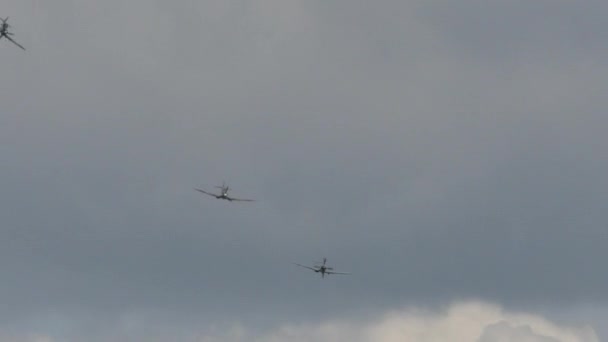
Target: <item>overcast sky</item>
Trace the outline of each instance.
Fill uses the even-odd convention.
[[[0,43],[0,219],[0,340],[5,341],[264,341],[332,341],[361,339],[365,341],[438,341],[454,335],[473,342],[516,341],[597,341],[608,338],[608,273],[604,262],[608,259],[608,157],[608,39],[608,4],[604,1],[450,1],[277,0],[237,1],[5,0],[0,9],[25,52],[3,39]],[[198,194],[193,187],[210,189],[227,181],[235,197],[256,198],[255,203],[229,203]],[[354,274],[324,278],[290,263],[311,264],[325,257],[336,270]],[[457,333],[440,327],[460,325],[461,320],[476,322],[473,328]]]

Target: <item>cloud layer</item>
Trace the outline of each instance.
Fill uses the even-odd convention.
[[[608,207],[607,149],[608,56],[608,1],[588,1],[583,5],[569,1],[389,0],[276,0],[74,1],[6,0],[1,15],[8,16],[26,52],[1,41],[0,142],[0,269],[5,276],[0,284],[0,321],[18,331],[50,331],[56,339],[74,326],[93,332],[77,336],[96,336],[121,316],[131,328],[141,321],[130,312],[171,311],[163,326],[181,327],[181,322],[213,322],[238,321],[248,327],[276,326],[284,322],[309,322],[368,310],[383,311],[412,304],[428,307],[464,298],[480,298],[532,311],[550,302],[557,313],[578,304],[608,304],[608,275],[601,263],[608,258],[606,222]],[[211,188],[226,179],[236,195],[257,198],[253,205],[233,205],[195,194],[194,187]],[[353,277],[322,281],[289,262],[307,263],[326,256],[335,268],[353,272]],[[530,334],[525,324],[488,322],[484,339],[509,330],[514,336]],[[547,336],[532,325],[531,334]]]
[[[443,342],[447,341],[470,342],[600,342],[592,326],[576,323],[561,322],[555,323],[538,314],[508,311],[496,305],[477,301],[467,301],[453,304],[443,309],[424,309],[412,307],[358,318],[330,319],[318,321],[314,323],[285,323],[262,331],[259,327],[253,327],[236,324],[208,325],[204,322],[177,323],[150,314],[138,314],[124,315],[119,319],[101,329],[86,332],[78,329],[67,329],[63,331],[63,337],[55,337],[48,333],[29,334],[25,336],[0,334],[0,342],[61,342],[66,341],[123,342],[149,341],[208,342],[336,342],[342,341],[359,342]]]
[[[553,323],[539,315],[508,312],[497,306],[478,302],[465,302],[452,305],[442,313],[416,309],[409,309],[391,312],[376,320],[358,321],[354,320],[332,321],[317,324],[287,325],[268,333],[257,336],[247,333],[246,329],[236,328],[224,335],[206,335],[193,340],[209,342],[239,342],[243,341],[276,342],[288,341],[295,342],[329,342],[342,341],[365,342],[443,342],[448,341],[471,342],[599,342],[598,338],[591,326],[575,327]]]

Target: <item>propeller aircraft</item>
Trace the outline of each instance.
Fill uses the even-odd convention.
[[[224,183],[223,181],[222,186],[216,186],[216,188],[220,189],[220,193],[218,194],[211,193],[201,189],[195,188],[195,190],[207,195],[214,197],[217,199],[221,199],[231,201],[251,202],[255,200],[251,199],[243,199],[231,197],[228,194],[229,190],[230,190],[229,186]]]
[[[25,50],[25,48],[14,40],[11,36],[14,36],[14,33],[8,31],[9,27],[12,27],[8,24],[7,20],[8,22],[9,16],[4,19],[0,18],[2,22],[0,25],[0,39],[5,38],[13,43],[20,48],[24,50]]]
[[[316,265],[312,267],[307,266],[296,263],[293,263],[296,265],[305,268],[309,269],[317,273],[320,273],[322,278],[326,275],[333,274],[344,275],[348,275],[352,273],[339,272],[333,271],[333,267],[326,266],[326,264],[327,258],[323,258],[323,261],[321,265]]]

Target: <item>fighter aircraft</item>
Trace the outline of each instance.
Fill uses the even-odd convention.
[[[326,266],[326,264],[327,258],[323,258],[323,262],[322,265],[316,265],[313,267],[311,267],[295,263],[294,264],[301,267],[309,269],[317,273],[321,274],[322,278],[324,278],[325,274],[329,274],[348,275],[352,273],[337,272],[333,271],[333,268],[331,267]]]
[[[25,48],[14,40],[11,36],[15,35],[7,30],[10,26],[7,22],[9,18],[10,17],[6,17],[5,19],[0,18],[2,22],[1,26],[0,27],[0,40],[4,37],[22,49],[25,50]]]
[[[218,199],[221,199],[231,201],[236,201],[251,202],[255,200],[251,199],[241,199],[228,196],[228,191],[230,190],[229,186],[227,186],[224,181],[221,186],[217,186],[215,187],[220,189],[220,194],[216,194],[200,189],[195,188],[195,190],[207,195],[212,196]]]

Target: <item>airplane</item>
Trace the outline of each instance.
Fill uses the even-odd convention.
[[[322,279],[327,274],[329,274],[348,275],[352,273],[338,272],[333,271],[333,268],[331,267],[326,266],[326,264],[327,258],[323,258],[323,262],[322,265],[316,265],[313,267],[311,267],[295,263],[294,264],[301,267],[309,269],[317,273],[321,273]]]
[[[221,199],[230,201],[234,201],[251,202],[255,200],[251,199],[241,199],[228,196],[228,191],[230,190],[229,186],[227,186],[224,181],[221,186],[217,186],[215,187],[220,189],[220,194],[216,194],[200,189],[195,188],[195,190],[207,195],[212,196],[218,199]]]
[[[2,22],[2,23],[0,27],[0,40],[4,37],[19,47],[24,50],[26,50],[23,46],[18,43],[12,38],[10,37],[14,35],[14,34],[10,32],[7,31],[10,26],[7,22],[9,18],[10,17],[6,17],[5,19],[0,18]]]

